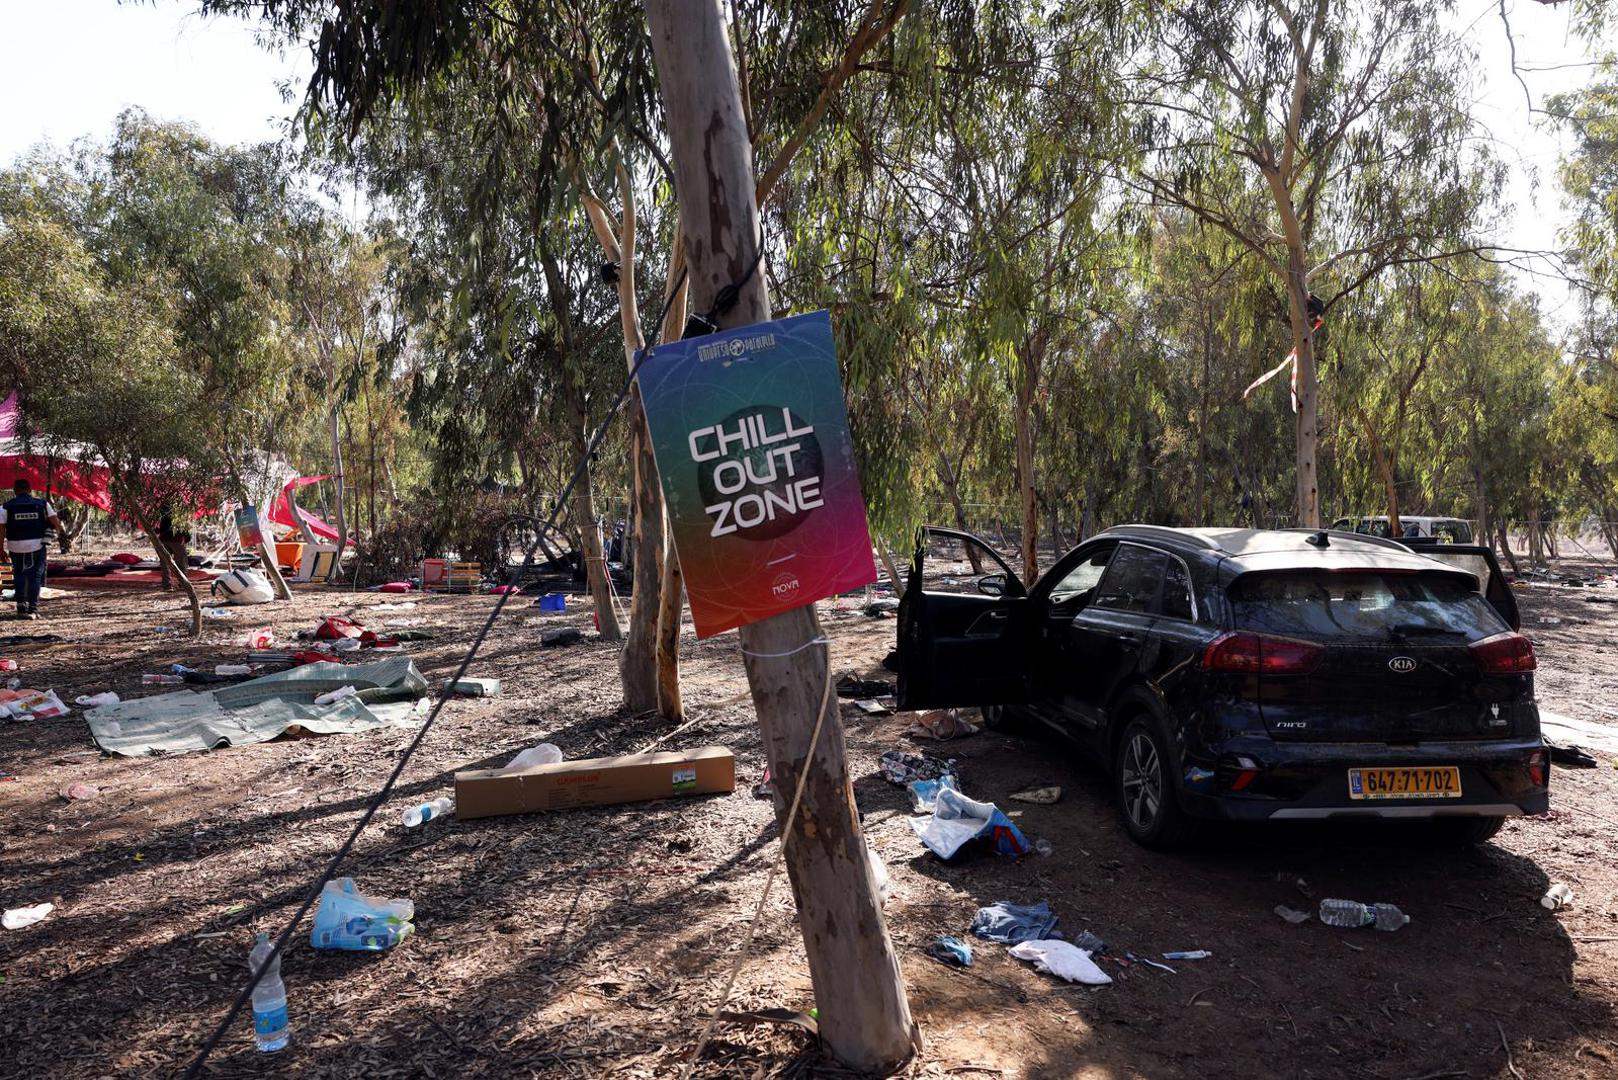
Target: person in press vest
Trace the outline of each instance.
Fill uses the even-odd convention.
[[[46,577],[45,537],[48,529],[56,530],[63,552],[69,548],[69,537],[49,502],[33,495],[29,481],[20,478],[14,485],[15,497],[0,506],[0,533],[12,566],[14,595],[19,618],[36,619],[39,596]]]

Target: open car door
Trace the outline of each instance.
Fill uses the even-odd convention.
[[[1025,586],[1000,556],[983,540],[962,531],[929,526],[921,528],[899,612],[898,631],[899,647],[898,704],[901,709],[1017,704],[1028,701],[1028,650],[1025,646],[1029,601]],[[935,554],[931,583],[927,579],[929,554],[936,547],[962,552],[963,560],[941,567]],[[986,574],[971,573],[966,556],[968,549],[976,552],[976,564],[997,571]]]
[[[1472,574],[1478,579],[1480,592],[1514,630],[1520,630],[1521,618],[1515,598],[1491,547],[1466,544],[1452,544],[1440,537],[1400,537],[1399,542],[1419,554],[1448,564]]]

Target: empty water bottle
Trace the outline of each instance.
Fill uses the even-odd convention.
[[[445,816],[453,810],[453,800],[448,797],[441,797],[408,809],[403,813],[402,824],[408,828],[415,828],[429,820]]]
[[[285,988],[280,973],[280,956],[270,959],[273,948],[267,932],[260,932],[250,956],[250,972],[256,972],[268,962],[268,966],[252,992],[254,1032],[257,1049],[263,1052],[275,1052],[285,1047],[289,1040],[289,1027]]]
[[[141,679],[142,685],[181,685],[185,682],[181,674],[144,674]]]
[[[1368,905],[1355,901],[1339,899],[1325,899],[1320,902],[1319,915],[1320,921],[1328,926],[1354,928],[1373,926],[1382,931],[1395,931],[1410,922],[1410,917],[1402,913],[1395,905],[1384,903]]]

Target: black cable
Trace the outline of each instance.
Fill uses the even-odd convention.
[[[714,297],[713,305],[708,312],[700,314],[694,313],[689,315],[682,334],[683,340],[715,333],[718,328],[718,321],[734,307],[739,298],[740,290],[748,283],[760,264],[765,248],[765,240],[761,223],[761,230],[754,257],[740,279],[722,287]]]
[[[184,1075],[184,1080],[194,1080],[201,1075],[202,1066],[227,1032],[271,964],[279,959],[297,926],[317,900],[355,844],[360,834],[388,797],[413,754],[435,722],[455,683],[464,677],[512,593],[506,592],[499,597],[453,677],[446,681],[426,720],[403,752],[395,768],[379,790],[285,928],[276,939],[269,957],[251,976]],[[663,324],[673,300],[685,283],[686,271],[682,268],[663,304],[654,328],[653,341],[640,349],[624,383],[576,465],[572,475],[558,495],[542,528],[527,547],[519,579],[531,568],[536,549],[545,529],[554,527],[562,506],[586,471],[614,418],[625,403],[640,369],[661,341]]]

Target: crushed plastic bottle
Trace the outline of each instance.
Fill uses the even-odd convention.
[[[184,676],[177,674],[144,674],[141,679],[142,685],[180,685],[184,683]]]
[[[1326,925],[1345,928],[1356,928],[1372,926],[1384,931],[1396,931],[1411,921],[1409,916],[1401,912],[1395,905],[1384,903],[1368,905],[1355,901],[1328,898],[1321,901],[1319,909],[1319,919]]]
[[[407,828],[415,828],[430,820],[442,817],[450,813],[454,806],[453,800],[446,796],[407,809],[402,816],[402,824]]]
[[[280,957],[269,960],[273,948],[267,932],[259,932],[249,960],[250,972],[257,972],[268,960],[270,965],[253,990],[252,999],[255,1042],[259,1051],[274,1052],[283,1049],[289,1042],[289,1026],[285,987],[280,974]]]
[[[214,669],[214,675],[229,676],[246,675],[252,673],[252,667],[247,664],[217,664]]]

